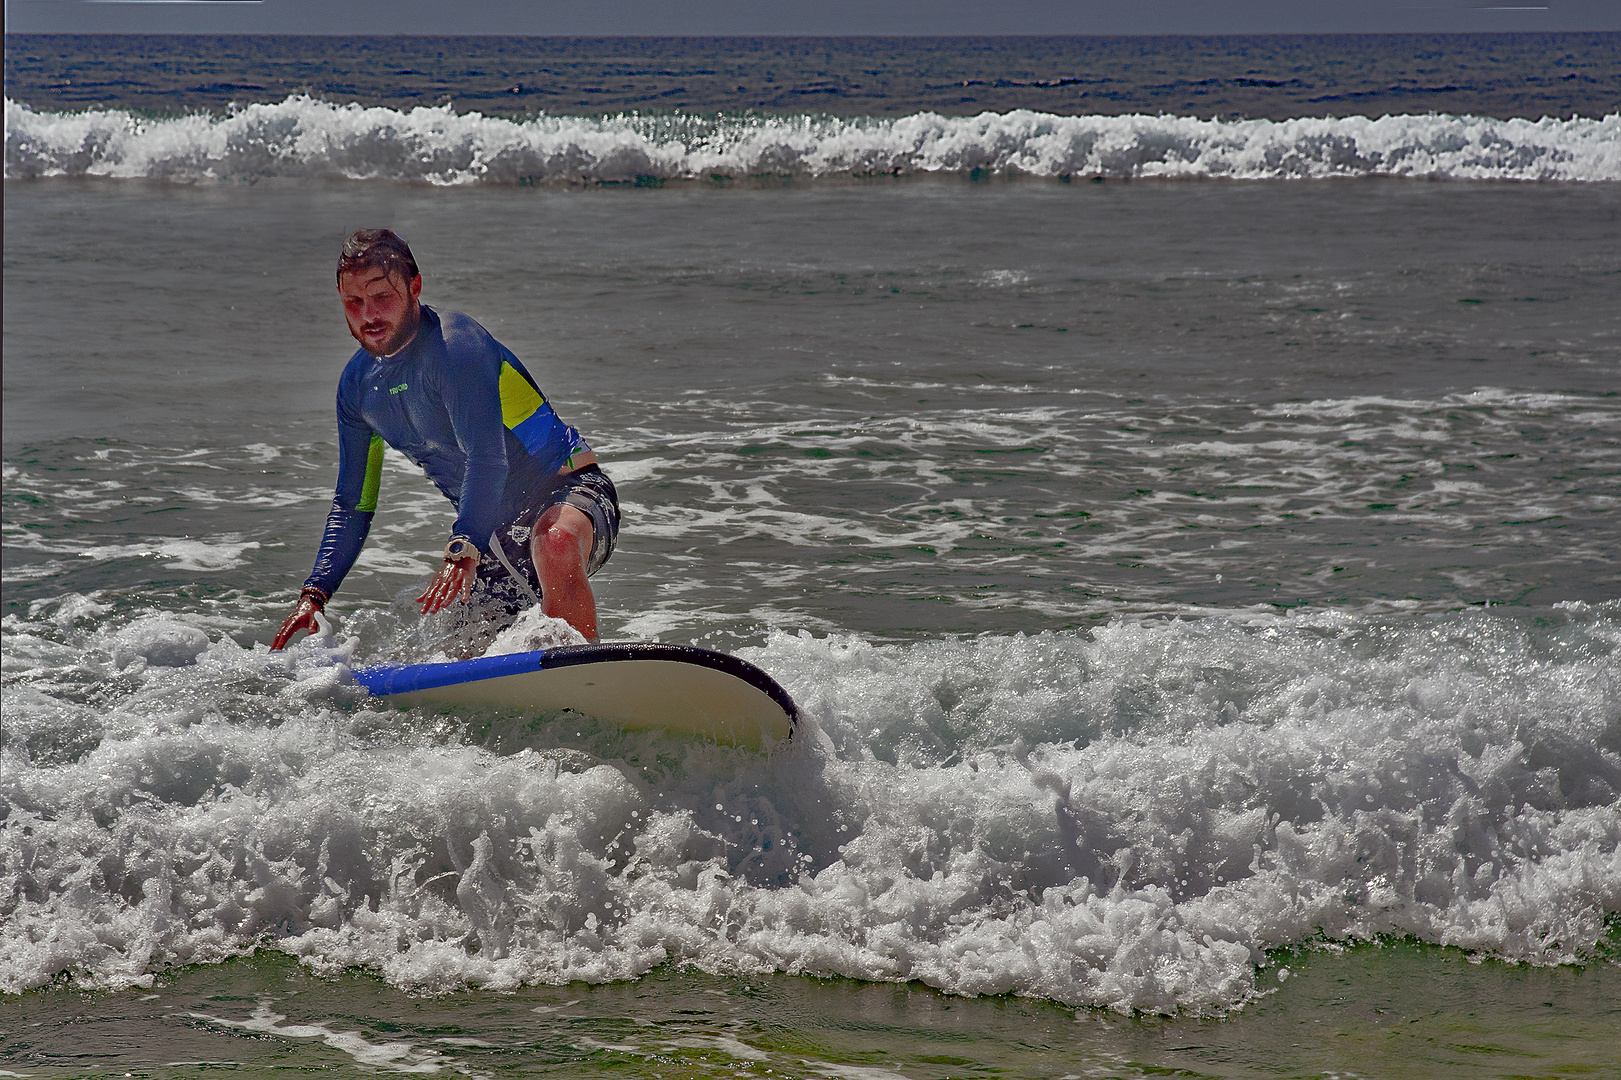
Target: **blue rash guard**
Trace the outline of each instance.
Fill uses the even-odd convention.
[[[338,387],[339,467],[335,496],[312,573],[305,583],[332,596],[358,557],[376,510],[385,442],[419,465],[459,512],[452,534],[468,538],[487,553],[492,532],[517,516],[550,487],[576,457],[590,450],[576,429],[560,421],[519,360],[470,317],[453,311],[441,314],[423,304],[419,329],[412,342],[391,358],[377,358],[359,349],[345,367]]]

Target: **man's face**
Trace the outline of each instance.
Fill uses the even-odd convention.
[[[418,300],[421,289],[420,274],[407,283],[401,273],[386,274],[380,269],[366,268],[339,276],[338,288],[349,330],[365,351],[374,356],[389,356],[408,344],[416,332],[419,320]]]

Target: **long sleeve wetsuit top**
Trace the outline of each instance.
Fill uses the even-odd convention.
[[[347,363],[338,387],[339,469],[335,495],[313,571],[305,583],[332,596],[359,555],[377,506],[384,443],[395,448],[421,467],[459,512],[451,535],[466,537],[487,552],[493,531],[513,519],[556,482],[557,473],[590,448],[576,430],[559,419],[521,362],[474,320],[457,312],[438,313],[424,304],[416,338],[391,358],[377,358],[360,349]]]

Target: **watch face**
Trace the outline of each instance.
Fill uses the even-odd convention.
[[[447,544],[444,554],[447,559],[458,561],[470,556],[473,551],[473,545],[466,540],[456,539]]]

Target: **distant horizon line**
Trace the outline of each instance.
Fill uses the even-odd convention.
[[[1196,33],[1161,32],[1130,34],[1121,33],[925,34],[813,34],[791,33],[731,34],[615,34],[468,33],[462,34],[418,32],[364,33],[329,33],[286,31],[159,31],[137,30],[70,31],[6,31],[3,37],[85,37],[130,36],[174,37],[401,38],[458,39],[491,38],[498,39],[531,38],[551,40],[927,40],[1019,40],[1177,38],[1200,39],[1232,38],[1415,37],[1519,37],[1593,35],[1621,37],[1621,29],[1591,29],[1587,30],[1454,30],[1406,31],[1287,31]]]

